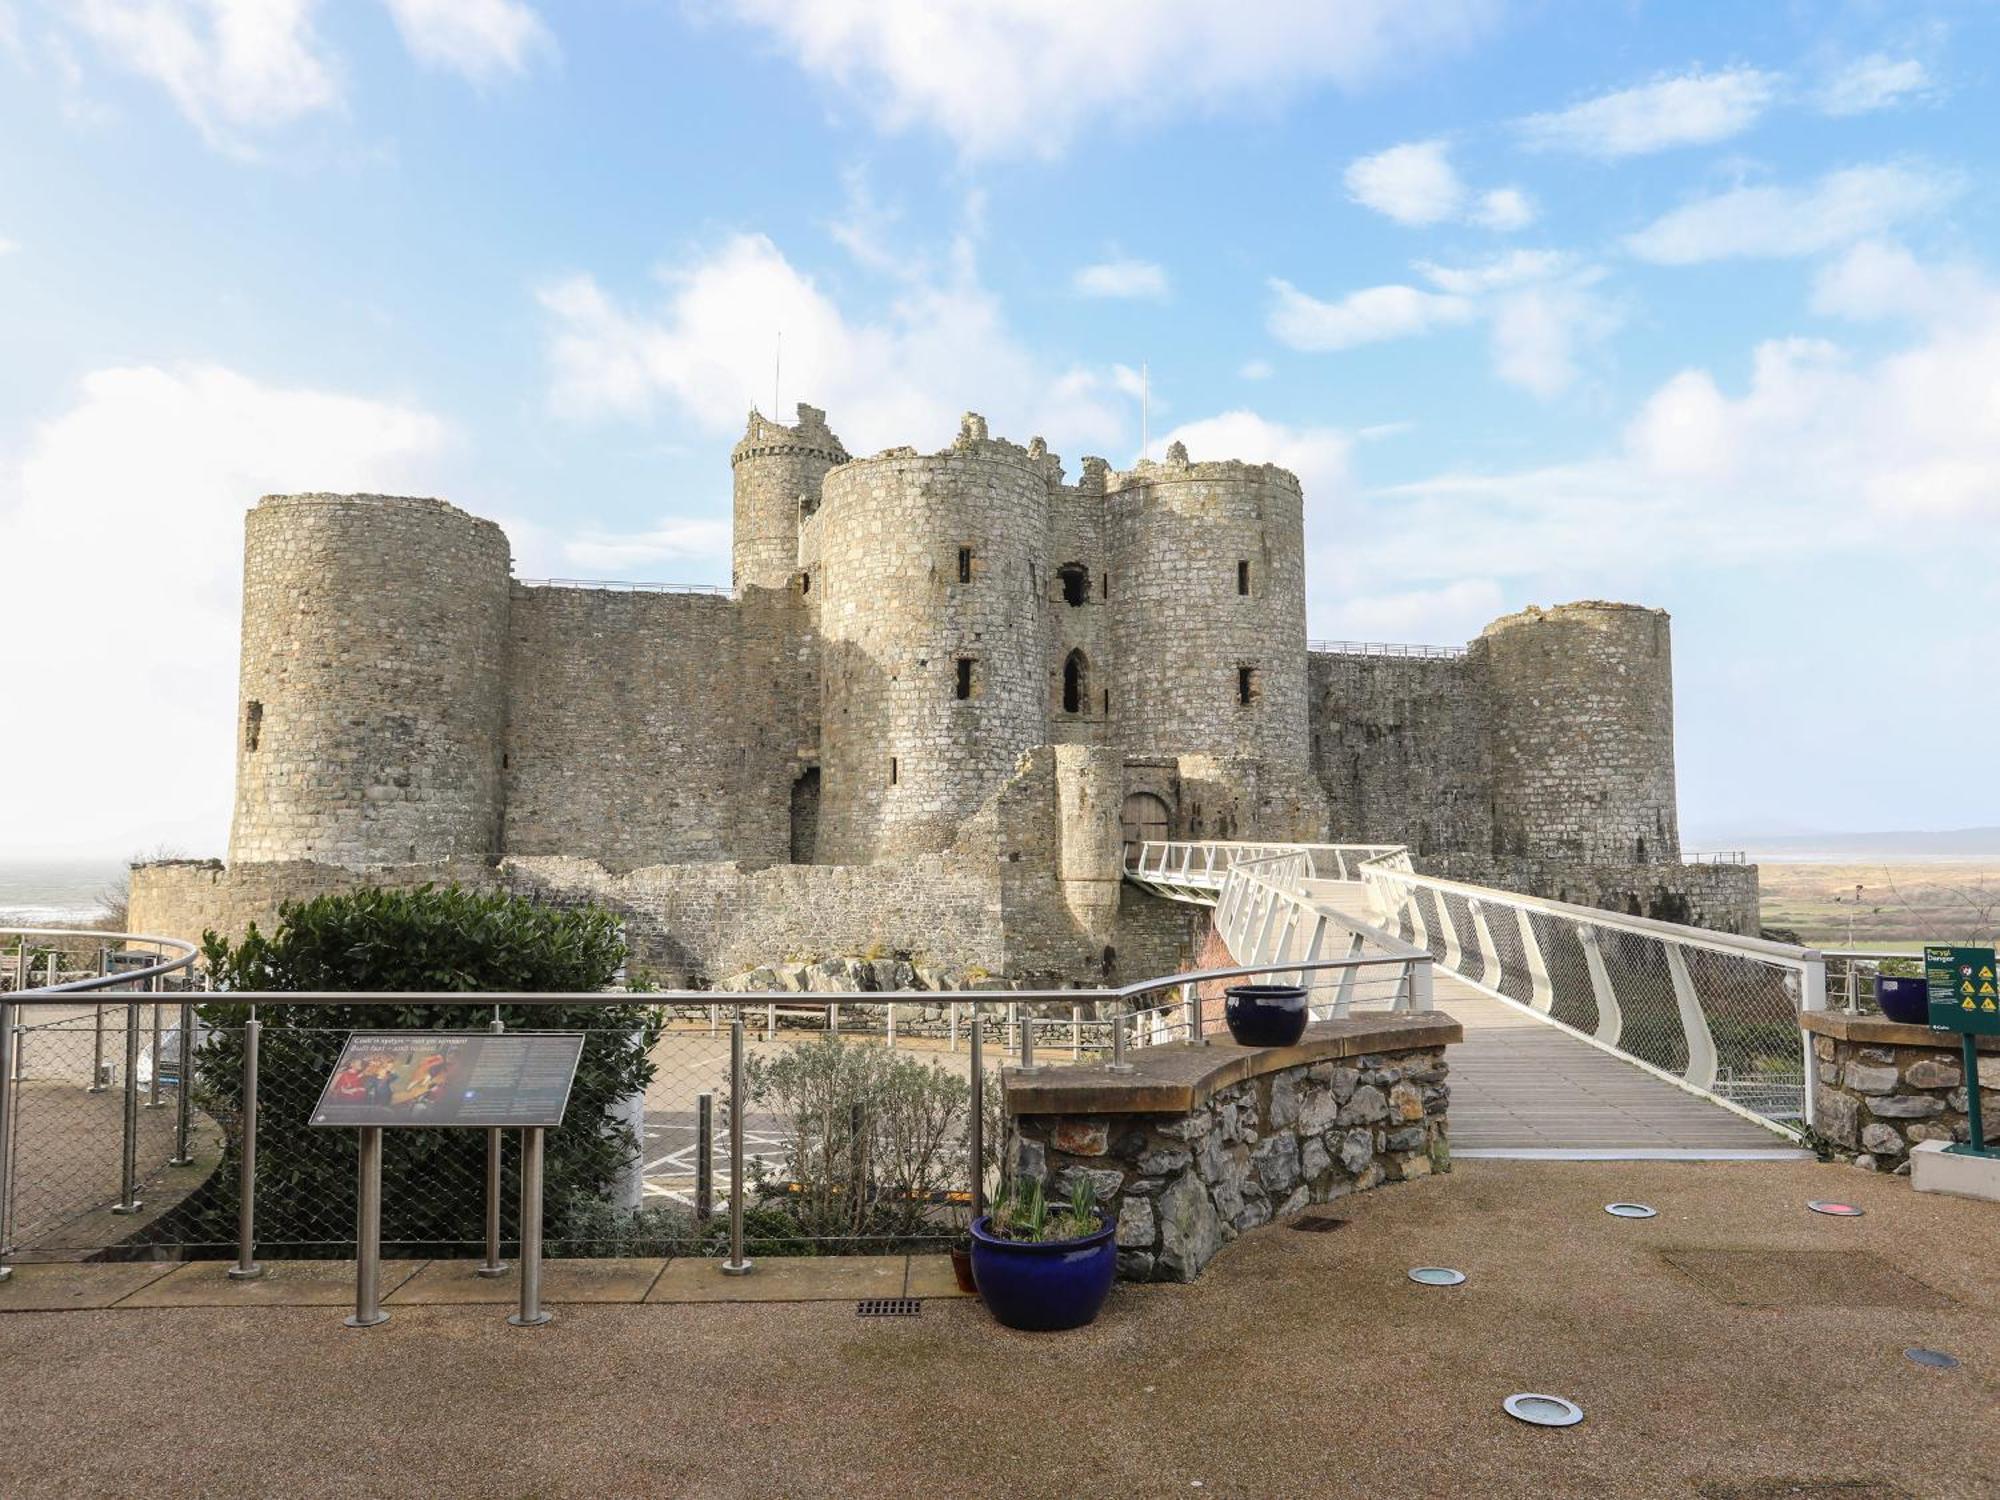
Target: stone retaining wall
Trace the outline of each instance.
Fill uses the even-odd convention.
[[[1178,1045],[1139,1052],[1131,1075],[1118,1077],[1096,1068],[1053,1069],[1025,1080],[1010,1075],[1007,1091],[1016,1179],[1042,1181],[1050,1198],[1067,1198],[1078,1176],[1094,1184],[1099,1202],[1118,1216],[1119,1274],[1126,1280],[1191,1281],[1223,1246],[1250,1229],[1355,1192],[1449,1170],[1445,1045],[1463,1038],[1458,1022],[1435,1013],[1321,1023],[1294,1049],[1245,1049],[1224,1040],[1206,1048]]]
[[[1832,1144],[1855,1155],[1855,1164],[1879,1171],[1900,1170],[1913,1146],[1922,1141],[1965,1142],[1970,1139],[1967,1090],[1959,1035],[1891,1022],[1878,1016],[1850,1016],[1836,1012],[1807,1013],[1801,1020],[1811,1034],[1819,1067],[1816,1107],[1818,1133]],[[1989,1143],[2000,1141],[2000,1038],[1981,1038],[1978,1057],[1984,1130]]]

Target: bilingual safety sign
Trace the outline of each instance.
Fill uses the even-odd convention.
[[[1928,946],[1923,950],[1930,1026],[1959,1032],[2000,1035],[2000,964],[1996,964],[1996,949],[1955,946]]]

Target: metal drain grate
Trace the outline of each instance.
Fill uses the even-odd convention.
[[[918,1317],[921,1310],[921,1299],[906,1297],[863,1299],[856,1304],[857,1315],[861,1317]]]
[[[1306,1215],[1291,1222],[1290,1227],[1298,1231],[1312,1233],[1323,1233],[1335,1231],[1346,1227],[1350,1221],[1344,1218],[1328,1215]]]

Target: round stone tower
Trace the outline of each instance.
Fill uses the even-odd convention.
[[[1494,794],[1495,853],[1530,858],[1624,865],[1677,861],[1679,852],[1673,743],[1672,683],[1669,620],[1664,611],[1616,603],[1589,601],[1518,612],[1489,624],[1470,649],[1471,665],[1484,690]]]
[[[828,429],[824,412],[802,403],[797,406],[797,425],[789,428],[751,409],[746,434],[731,452],[734,517],[732,578],[735,588],[786,588],[798,569],[799,524],[820,505],[823,479],[829,470],[849,459],[839,439]]]
[[[510,574],[509,544],[499,528],[438,500],[364,495],[267,496],[247,515],[235,806],[230,847],[232,863],[307,859],[357,868],[481,856],[498,849]]]
[[[1296,476],[1276,466],[1226,462],[1192,463],[1177,442],[1164,463],[1143,462],[1132,471],[1105,478],[1105,520],[1112,644],[1110,715],[1121,747],[1132,753],[1166,752],[1251,757],[1304,771],[1308,763],[1307,664],[1302,493]]]
[[[983,419],[969,414],[954,447],[933,456],[900,449],[839,467],[826,476],[819,522],[822,718],[818,860],[857,863],[949,847],[969,815],[1014,772],[1019,755],[1046,741],[1047,626],[1041,598],[1049,543],[1053,459],[988,437]]]

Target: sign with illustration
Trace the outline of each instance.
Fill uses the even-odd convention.
[[[583,1033],[390,1032],[351,1033],[310,1120],[314,1126],[455,1127],[557,1126],[561,1123],[584,1041]]]
[[[2000,1035],[2000,970],[1994,947],[1934,946],[1924,948],[1925,973],[1930,1026],[1964,1033]]]

